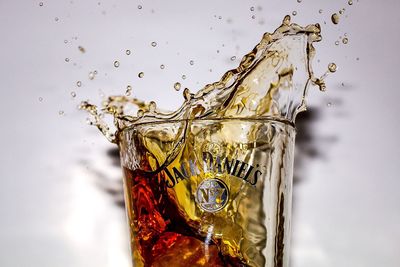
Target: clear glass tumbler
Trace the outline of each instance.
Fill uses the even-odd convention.
[[[123,130],[118,137],[124,175],[124,184],[126,207],[130,228],[133,266],[166,266],[170,267],[223,266],[288,267],[290,238],[293,162],[295,130],[290,122],[264,118],[258,119],[230,119],[188,120],[137,124]]]

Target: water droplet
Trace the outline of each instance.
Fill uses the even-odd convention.
[[[78,86],[76,87],[81,87],[82,86],[82,82],[81,81],[77,81],[76,85]]]
[[[189,64],[190,62],[190,65],[194,65],[194,60],[190,60]]]
[[[87,52],[86,51],[84,47],[80,46],[78,46],[79,51],[83,53]]]
[[[89,72],[88,78],[91,80],[92,80],[96,77],[95,76],[94,72]]]
[[[144,76],[144,72],[140,72],[138,75],[139,78],[143,78]]]
[[[236,56],[232,56],[230,59],[231,61],[235,61],[236,60]]]
[[[43,6],[43,2],[41,2],[40,1],[39,6]]]
[[[252,11],[254,11],[255,10],[254,6],[249,9]]]
[[[186,79],[186,75],[182,75],[182,79],[185,80]]]
[[[156,47],[157,45],[157,43],[156,42],[152,42],[151,45],[152,47]]]
[[[126,50],[126,55],[130,55],[131,53],[131,51],[130,50]]]
[[[60,116],[64,115],[66,113],[62,110],[60,110],[59,113]]]
[[[65,58],[65,62],[69,62],[71,60],[69,58]]]
[[[335,45],[339,45],[339,41],[337,41],[336,40]]]
[[[190,101],[191,99],[191,94],[189,89],[187,88],[185,88],[183,92],[184,99],[187,101]]]
[[[330,63],[328,66],[328,70],[332,73],[336,72],[337,70],[337,65],[334,63]]]
[[[138,5],[138,9],[142,9],[142,5]]]
[[[137,117],[143,117],[144,115],[144,111],[141,109],[140,108],[137,112]]]
[[[165,65],[161,64],[160,67],[160,69],[164,69],[165,67]]]
[[[39,97],[38,99],[41,103],[43,101],[43,97]]]
[[[177,91],[179,91],[181,88],[181,84],[178,82],[177,81],[174,85],[174,89]]]
[[[347,44],[348,42],[348,38],[343,38],[342,42],[344,43],[342,44]]]
[[[319,9],[319,13],[322,14],[323,12],[323,10],[321,9]]]
[[[293,11],[292,14],[294,16],[298,15],[297,14],[297,11]]]
[[[336,24],[335,25],[339,23],[340,18],[338,14],[337,13],[333,13],[335,14],[332,14],[331,19],[332,23]]]
[[[155,112],[157,107],[156,102],[152,101],[150,101],[149,106],[149,112],[154,113]]]
[[[59,20],[59,18],[57,17],[55,17],[55,21],[58,22]]]
[[[132,87],[129,85],[128,84],[126,90],[125,94],[126,96],[130,96],[132,92]]]
[[[348,3],[349,5],[353,5],[353,1],[351,0],[349,0]]]
[[[73,98],[77,97],[76,96],[76,92],[73,91],[70,93]]]
[[[120,66],[120,62],[118,61],[114,61],[114,67],[117,68]]]
[[[251,18],[254,19],[257,17],[254,15],[252,15]]]

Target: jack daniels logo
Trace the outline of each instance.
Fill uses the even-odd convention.
[[[259,165],[254,166],[247,163],[234,158],[222,157],[218,156],[214,158],[210,152],[203,152],[203,167],[204,173],[211,172],[211,173],[226,174],[236,177],[245,181],[251,185],[256,186],[258,179],[262,175],[262,171],[258,169]],[[190,160],[185,163],[181,163],[180,167],[167,167],[162,170],[167,178],[166,184],[168,188],[172,188],[182,181],[188,179],[192,176],[196,176],[201,173],[196,164],[196,161]]]

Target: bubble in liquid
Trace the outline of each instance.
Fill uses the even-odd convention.
[[[69,58],[65,58],[65,62],[69,62],[71,60]]]
[[[328,70],[332,73],[336,72],[337,70],[337,65],[334,63],[330,63],[328,66]]]
[[[76,92],[73,91],[70,93],[73,98],[77,97],[76,96]]]
[[[77,81],[76,85],[79,87],[81,87],[82,86],[82,82],[81,81]]]
[[[186,75],[182,75],[182,79],[185,80],[186,79]]]
[[[130,96],[132,92],[132,87],[129,85],[127,85],[127,87],[125,93],[126,96]]]
[[[79,51],[83,53],[87,52],[86,51],[84,47],[80,46],[78,46]]]
[[[59,113],[60,116],[64,115],[66,113],[62,110],[60,110]]]
[[[332,14],[331,19],[332,23],[336,24],[335,25],[339,23],[340,18],[338,14],[337,13],[333,13],[335,14]]]
[[[319,9],[319,13],[322,14],[323,12],[323,10],[321,9]]]
[[[194,65],[194,60],[190,60],[189,64],[190,62],[190,65]]]
[[[297,11],[293,11],[292,14],[294,16],[298,15],[297,14]]]
[[[252,11],[254,11],[255,10],[254,6],[249,9]]]
[[[43,101],[43,97],[39,97],[38,99],[40,103],[41,102]]]
[[[139,78],[143,78],[144,76],[144,72],[140,72],[138,75]]]
[[[41,2],[40,1],[39,6],[43,6],[43,2]]]
[[[126,55],[130,55],[131,53],[131,51],[130,50],[126,50]]]
[[[177,81],[174,85],[174,89],[177,91],[179,91],[181,88],[181,84],[178,82]]]
[[[235,61],[236,60],[236,56],[232,56],[230,59],[231,61]]]
[[[138,5],[138,9],[142,9],[142,5]]]
[[[343,38],[342,42],[344,43],[342,44],[347,44],[348,42],[348,38]]]
[[[157,43],[156,42],[152,42],[151,45],[152,47],[156,47],[157,45]]]
[[[120,66],[120,62],[118,61],[114,61],[114,67],[117,68]]]
[[[349,5],[353,5],[353,1],[351,0],[349,0],[348,3]]]

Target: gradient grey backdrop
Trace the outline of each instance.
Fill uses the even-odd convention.
[[[221,1],[106,1],[100,0],[46,1],[10,0],[0,0],[0,86],[1,90],[0,179],[0,266],[9,267],[39,266],[44,267],[127,267],[129,263],[128,240],[124,211],[120,206],[120,170],[106,152],[113,147],[94,129],[85,124],[85,113],[75,110],[80,100],[88,98],[99,102],[101,92],[107,95],[124,92],[126,84],[132,84],[134,95],[145,100],[156,100],[160,106],[170,110],[182,101],[181,92],[174,92],[172,85],[176,80],[195,91],[204,84],[218,79],[224,71],[237,65],[241,56],[252,48],[266,31],[271,31],[279,25],[284,15],[297,10],[295,21],[301,24],[320,22],[323,27],[324,41],[317,45],[316,72],[322,74],[329,62],[334,61],[339,65],[339,71],[327,79],[328,91],[324,94],[315,89],[310,90],[309,104],[320,115],[307,125],[313,136],[310,153],[298,152],[294,202],[292,267],[396,267],[400,265],[399,242],[400,238],[399,187],[399,90],[398,86],[400,1],[396,0],[354,0],[352,7],[342,0],[319,1],[303,0],[300,4],[295,0]],[[333,26],[329,16],[342,8],[346,9],[339,25]],[[347,33],[349,44],[336,46],[334,42]],[[88,80],[88,73],[95,70],[99,72],[94,80]],[[139,80],[136,74],[143,70],[146,76]],[[118,70],[112,66],[115,60],[121,61]],[[78,46],[85,47],[86,53],[79,52]],[[125,55],[125,49],[133,50],[130,56]],[[70,94],[73,90],[78,95],[74,100]],[[79,88],[75,85],[78,80],[84,84]],[[154,41],[158,44],[154,48],[149,44]],[[189,78],[182,82],[183,73]]]

